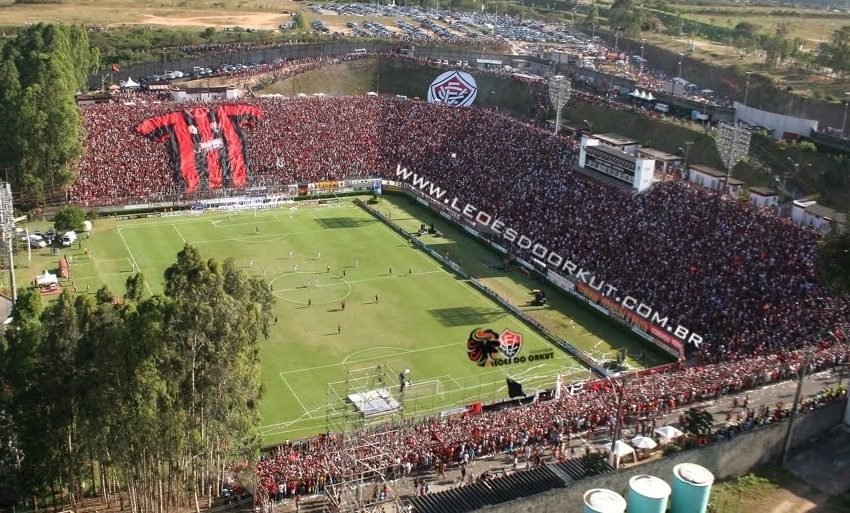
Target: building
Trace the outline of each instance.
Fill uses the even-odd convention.
[[[774,211],[779,207],[780,200],[778,191],[764,187],[752,187],[749,189],[750,193],[750,202],[757,206],[770,209]]]
[[[726,190],[726,172],[709,166],[701,165],[690,165],[688,169],[688,180],[693,183],[711,190],[718,191],[722,191]],[[728,194],[736,198],[740,193],[742,188],[745,184],[743,181],[730,177],[729,181]]]
[[[607,133],[603,134],[598,134],[594,135],[595,139],[604,144],[623,152],[634,155],[636,150],[640,147],[639,141],[627,137],[616,133]]]
[[[655,160],[655,173],[656,179],[663,179],[663,177],[672,176],[682,162],[682,157],[664,152],[653,148],[639,148],[636,153],[637,157]]]
[[[846,214],[838,212],[830,208],[820,205],[815,201],[796,200],[792,202],[791,218],[800,224],[825,233],[831,230],[833,224],[837,225],[839,230],[843,230],[846,225]]]
[[[191,100],[196,101],[204,101],[220,99],[236,99],[240,97],[240,90],[235,86],[224,86],[197,88],[173,89],[169,92],[172,100],[181,101]]]
[[[637,157],[601,143],[599,139],[585,136],[582,139],[579,160],[579,166],[612,177],[621,182],[631,185],[634,190],[643,191],[652,185],[654,176],[655,162],[654,160]]]

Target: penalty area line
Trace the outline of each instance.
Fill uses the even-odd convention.
[[[283,373],[279,373],[279,375],[291,392],[298,403],[304,411],[306,416],[311,419],[313,418],[312,416],[303,403],[298,395],[292,387],[288,382]]]
[[[142,272],[141,268],[138,264],[123,235],[122,231],[120,227],[118,227],[117,230],[122,241],[126,249],[135,268],[138,272]],[[152,296],[154,295],[146,279],[145,281],[145,285],[150,295]]]

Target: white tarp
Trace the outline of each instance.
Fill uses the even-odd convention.
[[[680,430],[673,426],[669,425],[656,429],[654,432],[660,435],[661,437],[669,439],[675,439],[685,434]]]
[[[37,285],[41,286],[57,284],[58,282],[57,276],[48,272],[46,269],[43,274],[36,277]]]
[[[639,449],[654,449],[658,444],[651,438],[643,436],[637,436],[631,439],[631,444],[635,447]]]

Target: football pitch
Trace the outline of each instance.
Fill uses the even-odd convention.
[[[186,242],[198,247],[205,258],[233,258],[246,273],[269,282],[277,299],[276,321],[269,339],[260,340],[262,375],[266,391],[261,406],[263,442],[272,443],[315,435],[325,430],[328,383],[344,381],[348,375],[384,365],[395,370],[410,369],[411,386],[405,400],[405,417],[426,415],[473,402],[507,398],[505,377],[521,382],[528,394],[552,386],[559,372],[566,381],[587,379],[591,373],[576,360],[385,225],[347,199],[337,204],[234,213],[215,213],[131,220],[97,219],[90,237],[82,239],[80,247],[62,248],[57,256],[48,249],[34,250],[31,263],[18,252],[18,281],[22,287],[45,269],[56,270],[59,254],[69,256],[73,285],[79,293],[93,294],[103,283],[120,296],[126,279],[135,270],[145,273],[149,295],[162,293],[162,275]],[[491,266],[500,257],[404,196],[386,196],[377,207],[406,229],[417,230],[421,222],[436,223],[443,237],[422,236],[424,243],[459,256],[467,270],[519,306],[530,300],[529,289],[543,285],[520,273]],[[640,359],[626,361],[633,367],[663,363],[664,356],[647,350],[638,340],[572,300],[549,290],[550,305],[521,308],[553,332],[596,357],[612,359],[618,348],[625,347]],[[549,358],[493,367],[481,367],[467,357],[467,339],[475,328],[489,328],[500,334],[506,329],[522,335],[521,355],[552,354]]]

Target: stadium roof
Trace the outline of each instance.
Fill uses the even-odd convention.
[[[775,196],[779,194],[776,190],[766,187],[761,187],[755,186],[757,187],[750,187],[750,192],[757,195],[762,196]]]
[[[594,137],[602,141],[611,145],[618,146],[626,146],[640,143],[636,140],[616,133],[604,133],[602,134],[594,134],[593,138]]]
[[[488,506],[499,504],[534,495],[567,486],[585,477],[585,470],[579,460],[569,460],[561,463],[546,465],[533,470],[516,472],[504,477],[480,481],[468,486],[411,498],[407,502],[412,505],[417,513],[463,513],[475,511]],[[605,473],[613,471],[613,467],[606,464]]]

